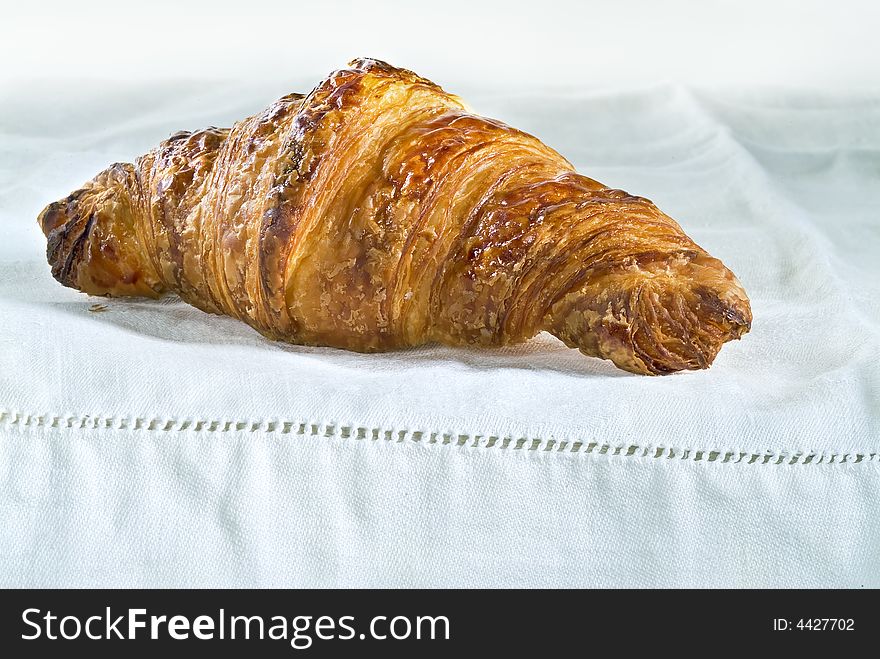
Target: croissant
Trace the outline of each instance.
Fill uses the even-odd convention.
[[[291,94],[230,128],[176,133],[134,163],[115,163],[65,199],[50,204],[39,214],[53,276],[63,284],[92,295],[157,297],[169,291],[202,310],[237,317],[271,339],[367,352],[392,350],[432,342],[456,346],[498,346],[522,342],[545,330],[585,354],[604,358],[633,373],[656,374],[709,367],[723,343],[750,330],[750,301],[732,272],[688,238],[678,224],[649,201],[579,175],[565,158],[530,135],[468,111],[460,99],[413,72],[363,58],[328,76],[308,95]]]

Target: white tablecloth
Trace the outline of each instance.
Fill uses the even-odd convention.
[[[724,348],[711,370],[659,378],[631,376],[542,336],[524,346],[487,352],[428,347],[392,354],[366,355],[269,343],[238,321],[204,314],[176,300],[97,300],[60,286],[51,278],[35,217],[45,203],[64,196],[114,160],[131,160],[175,130],[227,124],[262,107],[289,89],[240,83],[146,86],[117,90],[50,84],[7,88],[0,113],[0,573],[1,586],[880,586],[880,175],[880,97],[696,90],[674,85],[524,94],[459,90],[477,110],[539,135],[593,178],[651,198],[737,274],[752,298],[753,332]]]

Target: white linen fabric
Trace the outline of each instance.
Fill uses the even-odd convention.
[[[742,341],[726,345],[710,370],[658,378],[629,375],[543,335],[520,347],[479,351],[429,346],[380,356],[271,343],[237,320],[207,315],[172,297],[159,301],[89,298],[52,280],[35,216],[46,203],[61,198],[115,160],[132,160],[175,130],[229,124],[291,90],[243,83],[182,84],[109,90],[84,85],[7,88],[0,112],[0,555],[0,586],[880,586],[880,189],[880,96],[832,96],[815,93],[697,90],[676,85],[518,94],[457,89],[476,109],[540,136],[593,178],[652,199],[737,274],[753,301],[754,325]]]

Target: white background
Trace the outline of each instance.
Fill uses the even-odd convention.
[[[409,68],[446,85],[467,80],[489,85],[685,82],[693,84],[772,84],[816,88],[858,88],[878,84],[880,5],[876,2],[797,0],[701,0],[592,2],[586,1],[445,0],[441,2],[344,1],[340,2],[259,0],[185,2],[181,0],[68,2],[58,1],[4,2],[0,32],[0,78],[80,77],[133,81],[200,78],[314,79],[358,56],[376,57]]]

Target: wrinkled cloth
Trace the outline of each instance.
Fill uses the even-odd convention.
[[[259,110],[288,89],[216,83],[65,95],[66,108],[45,102],[58,88],[27,87],[0,108],[0,487],[0,586],[880,586],[880,258],[880,97],[690,89],[677,85],[517,94],[459,90],[475,110],[540,136],[590,177],[651,199],[736,273],[752,299],[753,331],[724,347],[710,370],[662,377],[634,376],[570,350],[548,335],[505,349],[471,350],[428,346],[379,356],[271,343],[237,320],[204,314],[172,296],[159,301],[89,298],[52,280],[35,216],[46,203],[64,196],[112,162],[132,160],[178,129],[227,124]]]

